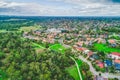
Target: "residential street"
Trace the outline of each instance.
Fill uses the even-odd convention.
[[[79,57],[80,59],[85,62],[90,66],[90,71],[95,75],[99,75],[100,72],[97,72],[93,67],[90,61],[86,60],[84,57],[80,56]],[[120,75],[116,75],[108,73],[101,73],[102,76],[106,78],[118,78],[120,80]]]

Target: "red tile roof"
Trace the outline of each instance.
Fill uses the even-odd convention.
[[[88,54],[88,56],[94,55],[93,54],[93,52],[91,50]]]
[[[97,65],[101,68],[104,68],[104,63],[100,61],[96,61]]]
[[[120,63],[120,60],[114,60],[115,63]]]
[[[116,52],[112,52],[112,55],[116,55],[120,57],[120,53]]]
[[[77,47],[77,50],[82,51],[86,50],[88,49],[84,48]]]
[[[115,43],[115,40],[111,39],[112,40],[108,40],[109,43]]]
[[[97,65],[101,68],[104,68],[104,63],[100,63]]]

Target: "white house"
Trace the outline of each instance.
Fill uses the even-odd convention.
[[[112,52],[110,55],[111,58],[114,59],[120,59],[120,53],[116,52]]]
[[[87,49],[87,50],[82,51],[84,52],[82,53],[87,54],[91,51]]]

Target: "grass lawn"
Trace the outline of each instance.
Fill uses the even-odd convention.
[[[107,53],[116,52],[120,52],[120,49],[114,48],[112,48],[108,46],[105,44],[100,44],[96,43],[95,45],[94,43],[94,49],[98,51],[103,51]]]
[[[32,46],[36,49],[44,49],[44,47],[39,44],[35,43],[32,43]]]
[[[49,49],[60,52],[63,54],[65,53],[66,48],[60,44],[55,44],[51,46],[50,45]]]
[[[66,69],[69,74],[76,80],[77,80],[81,79],[79,77],[78,71],[76,65],[72,66]],[[79,66],[80,67],[82,63],[82,61],[81,60],[77,60],[77,62]],[[84,78],[83,74],[82,77],[83,78]],[[82,72],[81,71],[81,73],[82,73]]]

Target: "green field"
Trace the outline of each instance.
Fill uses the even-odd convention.
[[[63,53],[64,55],[66,48],[60,44],[55,44],[51,46],[50,45],[49,49],[59,52]]]
[[[76,66],[75,65],[66,69],[69,74],[76,80],[77,80],[81,79],[79,77],[78,71]],[[79,66],[80,67],[82,63],[82,61],[81,60],[77,60],[77,62]],[[82,78],[85,78],[83,76],[82,74]],[[81,73],[82,73],[82,72],[81,71]]]
[[[35,43],[32,43],[32,46],[36,49],[44,49],[44,47],[39,44]]]
[[[116,52],[120,52],[120,49],[114,48],[112,48],[108,46],[105,44],[100,44],[96,43],[95,45],[94,43],[94,49],[98,51],[101,51],[107,53]]]

